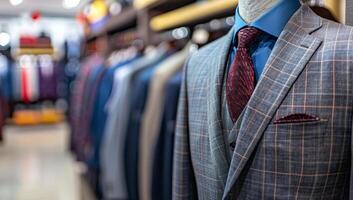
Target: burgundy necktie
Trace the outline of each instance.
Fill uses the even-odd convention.
[[[250,46],[255,42],[257,37],[261,34],[261,31],[253,27],[248,27],[241,29],[238,33],[238,43],[236,55],[232,64],[230,70],[228,74],[226,90],[228,110],[234,123],[236,121],[247,104],[254,90],[255,86],[255,79],[254,68],[253,64],[249,50]]]

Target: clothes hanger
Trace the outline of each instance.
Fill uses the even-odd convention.
[[[152,39],[151,44],[157,46],[163,45],[169,49],[178,51],[179,50],[183,48],[191,38],[191,30],[187,27],[180,27],[172,30],[167,31],[160,33],[154,33]]]
[[[127,31],[115,33],[114,34],[109,36],[109,47],[110,53],[108,59],[108,66],[113,66],[120,62],[122,62],[142,53],[145,47],[141,39],[139,39],[138,35],[136,30],[127,30]]]

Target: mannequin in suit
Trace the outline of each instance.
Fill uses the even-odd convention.
[[[353,113],[353,28],[324,19],[318,15],[302,0],[239,0],[239,7],[235,14],[235,25],[226,36],[200,49],[189,58],[185,65],[179,104],[174,146],[173,185],[173,200],[197,199],[208,200],[221,200],[296,199],[352,199],[353,195],[352,139],[353,127],[352,119]],[[241,29],[252,27],[261,30],[261,35],[257,36],[255,46],[247,49],[255,70],[256,87],[242,113],[237,120],[231,120],[227,113],[226,85],[230,67],[239,51],[237,40],[245,38],[237,37]]]
[[[248,23],[253,21],[264,13],[270,8],[280,1],[278,0],[239,0],[238,7],[239,5],[239,11],[242,18]]]

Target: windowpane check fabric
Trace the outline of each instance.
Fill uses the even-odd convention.
[[[186,64],[180,97],[175,142],[173,177],[173,200],[199,199],[210,200],[228,199],[247,200],[272,199],[321,199],[330,200],[352,199],[353,195],[352,155],[353,77],[353,28],[324,19],[315,14],[308,6],[302,5],[289,21],[279,37],[267,62],[263,72],[247,105],[244,109],[239,126],[234,126],[229,135],[237,135],[231,159],[228,158],[229,141],[224,137],[225,131],[222,125],[222,95],[227,66],[227,59],[231,46],[234,29],[225,37],[204,47],[190,57]],[[318,117],[314,122],[310,119],[295,123],[275,123],[280,119],[286,119],[297,114],[303,114]]]
[[[254,90],[255,86],[255,78],[254,67],[249,50],[250,46],[255,42],[257,37],[261,34],[261,31],[256,28],[252,27],[248,27],[241,29],[238,33],[238,42],[237,53],[233,62],[230,70],[228,75],[226,93],[227,91],[227,102],[230,114],[233,122],[235,122],[248,102]]]

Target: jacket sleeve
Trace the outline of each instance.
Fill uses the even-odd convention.
[[[177,118],[175,139],[174,150],[173,173],[173,200],[186,200],[197,199],[197,190],[195,178],[193,169],[192,165],[191,156],[189,134],[189,127],[188,120],[189,116],[188,109],[187,79],[187,63],[184,68],[183,80],[180,93]]]

